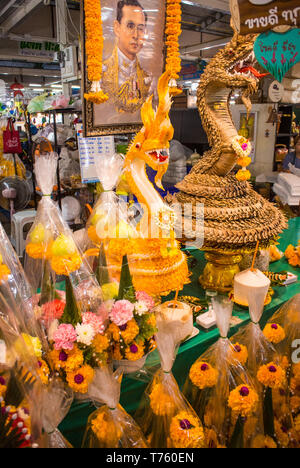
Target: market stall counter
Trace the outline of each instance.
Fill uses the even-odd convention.
[[[201,354],[219,338],[219,330],[215,328],[208,331],[199,330],[198,335],[183,343],[180,347],[173,371],[176,379],[181,389],[185,381],[190,367]],[[149,374],[147,380],[147,372],[152,374],[159,367],[159,358],[156,350],[148,358],[146,365],[147,371],[140,375],[140,379],[124,376],[122,384],[121,404],[130,414],[134,414],[139,404],[141,398],[149,381]],[[96,408],[89,402],[75,401],[72,406],[70,412],[61,425],[60,428],[65,437],[76,447],[80,447],[88,417]],[[290,299],[300,291],[300,273],[299,268],[292,268],[284,256],[281,260],[271,264],[270,270],[276,273],[288,271],[298,276],[298,281],[288,286],[275,286],[271,303],[265,309],[261,325],[263,326],[281,305]],[[196,260],[190,284],[184,288],[182,295],[198,297],[202,300],[206,294],[199,284],[199,276],[203,270],[205,264],[204,253],[197,250],[191,250],[190,254]],[[279,249],[283,251],[291,244],[297,245],[300,235],[300,217],[289,220],[289,227],[283,234],[280,241]],[[237,323],[232,325],[229,335],[232,336],[242,326],[247,324],[250,320],[248,310],[239,306],[235,305],[233,314]]]

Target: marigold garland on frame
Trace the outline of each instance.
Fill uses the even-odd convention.
[[[94,103],[95,104],[100,104],[108,100],[108,96],[102,91],[101,86],[103,52],[103,33],[101,13],[101,0],[84,0],[85,20],[85,24],[86,38],[85,45],[87,58],[88,78],[92,83],[90,91],[84,95],[85,99]]]

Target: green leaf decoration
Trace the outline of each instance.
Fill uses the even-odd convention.
[[[110,283],[110,279],[108,271],[107,262],[104,248],[104,244],[102,242],[100,249],[96,271],[96,277],[100,286],[104,284]]]
[[[129,267],[127,255],[125,255],[124,257],[123,255],[121,274],[120,281],[118,299],[116,300],[127,300],[131,302],[136,302],[135,290],[133,285],[132,278]]]
[[[236,448],[240,449],[244,448],[244,432],[245,418],[243,418],[240,414],[239,416],[235,426],[234,432],[231,439],[229,443],[229,447],[228,448],[232,449],[236,449]]]
[[[265,394],[263,404],[263,413],[264,427],[265,435],[270,437],[274,439],[275,430],[274,421],[273,399],[272,390],[270,387],[268,387]]]
[[[41,288],[41,298],[40,296],[39,306],[41,306],[47,303],[56,299],[60,299],[60,297],[56,290],[52,277],[51,269],[48,261],[44,261],[43,274],[43,278]]]
[[[82,318],[81,313],[76,300],[71,282],[70,278],[68,276],[66,279],[66,304],[63,315],[60,320],[60,323],[64,323],[73,325],[75,328],[77,324],[82,322]]]

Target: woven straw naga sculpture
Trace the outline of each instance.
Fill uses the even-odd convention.
[[[282,213],[273,205],[256,193],[247,181],[239,181],[232,172],[242,154],[236,150],[236,142],[239,137],[231,116],[229,105],[230,96],[235,89],[243,89],[243,101],[249,114],[251,107],[250,95],[258,90],[259,79],[263,76],[254,67],[255,57],[253,51],[253,46],[256,36],[240,36],[236,34],[232,40],[208,65],[198,88],[198,106],[203,126],[207,134],[211,148],[177,187],[180,191],[176,196],[176,201],[183,205],[193,203],[193,208],[191,217],[185,216],[183,230],[186,234],[184,241],[195,236],[198,230],[203,230],[203,224],[195,219],[197,202],[204,205],[204,244],[202,250],[206,251],[207,265],[200,281],[204,288],[212,288],[224,292],[231,289],[234,276],[239,270],[238,265],[242,258],[242,254],[254,252],[258,240],[261,248],[266,248],[275,241],[286,226],[286,221]],[[203,234],[199,232],[197,238]]]

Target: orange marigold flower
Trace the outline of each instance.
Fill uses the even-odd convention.
[[[107,350],[109,346],[109,340],[107,336],[105,335],[97,334],[94,339],[92,343],[92,345],[96,352],[100,354]]]
[[[277,324],[273,323],[275,324],[267,324],[263,331],[264,336],[268,339],[267,340],[274,344],[278,344],[279,343],[285,339],[285,332],[283,328]]]
[[[10,269],[5,264],[1,264],[3,265],[0,265],[0,282],[5,281],[7,281],[8,278],[11,273]]]
[[[235,389],[231,392],[229,396],[228,403],[229,407],[231,408],[233,412],[245,417],[252,413],[256,410],[259,399],[258,394],[253,389],[245,385],[241,385]]]
[[[279,366],[272,362],[266,365],[261,366],[257,374],[258,381],[266,387],[269,387],[273,389],[277,389],[283,387],[286,381],[286,374],[284,370]]]
[[[286,258],[288,259],[292,258],[295,254],[295,249],[293,245],[289,245],[286,250],[285,253]]]
[[[200,361],[196,361],[193,365],[190,370],[189,377],[192,383],[201,390],[205,388],[209,388],[215,386],[218,380],[219,375],[217,370],[213,368],[210,364]]]
[[[94,372],[93,368],[87,365],[85,365],[80,368],[72,372],[67,373],[66,378],[70,388],[76,392],[84,394],[87,393],[89,385],[90,385],[94,378]]]
[[[127,347],[125,351],[125,358],[131,361],[136,361],[142,358],[145,354],[144,346],[140,345],[139,345],[135,342],[134,342],[129,346]]]
[[[75,253],[75,254],[70,255],[62,257],[63,256],[53,256],[51,260],[51,266],[55,273],[59,275],[67,276],[71,275],[69,274],[78,270],[82,264],[82,258],[79,253]]]
[[[170,429],[170,436],[173,448],[203,448],[205,442],[204,431],[201,424],[199,419],[195,417],[192,413],[186,411],[182,411],[172,418]]]

